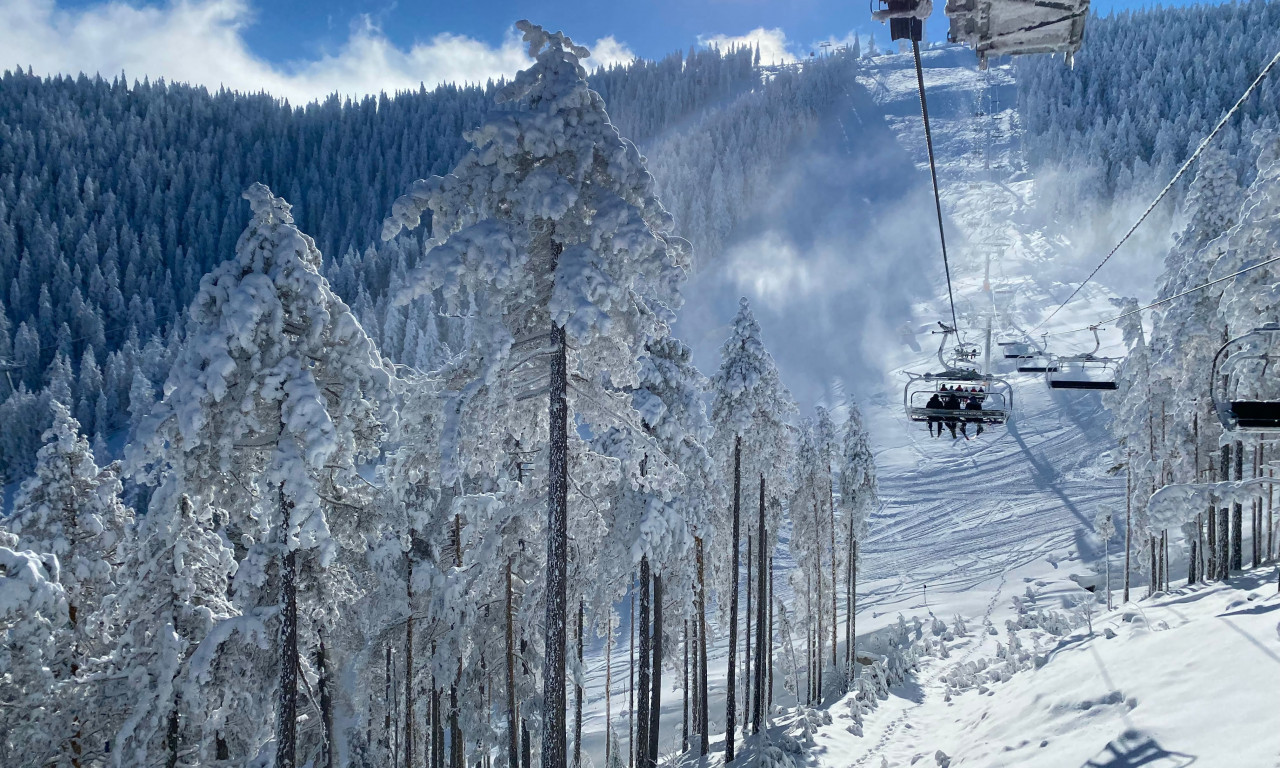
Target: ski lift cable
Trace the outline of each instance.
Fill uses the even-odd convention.
[[[1092,330],[1102,325],[1108,324],[1186,296],[1216,284],[1228,281],[1246,273],[1270,264],[1280,261],[1280,255],[1227,275],[1150,304],[1098,322],[1092,325],[1068,331],[1064,331],[1042,334],[1042,336],[1058,336]]]
[[[923,78],[920,50],[918,41],[913,39],[912,44],[928,156],[943,260],[949,300],[953,322],[952,327],[958,331],[958,324],[951,278],[940,199],[940,193],[938,180]]]
[[[1120,240],[1091,272],[1057,308],[1032,328],[1032,333],[1043,326],[1077,296],[1080,291],[1101,269],[1132,235],[1185,174],[1233,116],[1243,105],[1271,71],[1280,61],[1280,51],[1278,51],[1235,103],[1221,118],[1209,134],[1202,140],[1193,154],[1189,157],[1146,209]]]

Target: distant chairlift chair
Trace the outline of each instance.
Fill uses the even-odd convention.
[[[1073,356],[1062,356],[1054,358],[1045,373],[1048,386],[1052,389],[1098,390],[1117,390],[1117,370],[1120,360],[1116,358],[1101,357],[1096,354],[1100,348],[1100,340],[1098,334],[1099,326],[1091,326],[1095,341],[1095,347],[1091,352]]]
[[[969,45],[977,52],[981,68],[986,69],[988,57],[1043,53],[1065,53],[1068,65],[1082,44],[1086,19],[1089,11],[1089,0],[948,0],[945,11],[950,20],[949,41]]]
[[[1280,324],[1269,323],[1223,345],[1215,357],[1212,368],[1210,390],[1215,409],[1225,429],[1235,432],[1280,432],[1280,381],[1268,377],[1272,363],[1280,360]]]

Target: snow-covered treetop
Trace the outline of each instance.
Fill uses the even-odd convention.
[[[876,468],[868,434],[863,425],[861,412],[856,403],[850,401],[847,405],[848,417],[845,426],[839,477],[840,494],[840,507],[844,515],[852,516],[855,539],[861,539],[865,534],[867,518],[878,504],[878,485]]]
[[[18,536],[22,548],[55,555],[61,560],[61,580],[73,602],[93,601],[111,577],[111,565],[132,513],[120,500],[121,485],[117,463],[100,470],[87,440],[80,432],[79,425],[64,405],[53,401],[53,423],[43,436],[45,444],[38,453],[35,474],[22,484],[15,499],[10,528]]]
[[[1212,277],[1220,277],[1280,255],[1280,134],[1261,130],[1253,139],[1259,146],[1257,174],[1247,193],[1236,222],[1223,237],[1225,247],[1213,270]],[[1251,271],[1226,283],[1223,288],[1219,311],[1232,335],[1239,335],[1268,322],[1280,321],[1280,314],[1276,309],[1280,304],[1280,281],[1276,277],[1280,272],[1274,264]]]
[[[797,408],[760,336],[760,327],[752,314],[748,300],[743,297],[729,336],[721,349],[722,365],[712,380],[713,398],[711,418],[715,428],[713,444],[717,460],[731,466],[735,437],[742,437],[744,471],[749,477],[762,472],[778,494],[785,494],[791,447],[791,421],[797,413]]]
[[[395,422],[388,392],[391,378],[368,335],[319,272],[322,258],[312,239],[294,226],[289,204],[256,183],[244,193],[254,216],[238,243],[236,255],[204,277],[188,314],[188,338],[169,374],[162,399],[141,426],[131,457],[134,468],[150,479],[158,471],[186,484],[182,489],[242,515],[268,495],[248,484],[282,487],[294,506],[291,546],[318,546],[332,554],[316,487],[334,466],[347,467],[375,452],[384,426]]]
[[[423,212],[431,211],[432,236],[424,263],[400,297],[403,302],[439,289],[449,312],[473,311],[478,319],[516,337],[554,323],[565,328],[573,344],[583,350],[594,343],[616,385],[628,385],[636,348],[629,340],[658,337],[680,302],[678,290],[688,261],[687,242],[669,235],[673,221],[656,197],[653,179],[635,145],[621,137],[610,122],[600,95],[588,89],[580,61],[588,52],[563,35],[523,21],[518,24],[536,61],[499,94],[503,105],[486,123],[465,135],[472,148],[450,175],[414,182],[408,194],[397,200],[382,232],[385,240],[419,225]]]

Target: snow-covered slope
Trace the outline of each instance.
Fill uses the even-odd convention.
[[[811,287],[840,274],[811,253],[832,242],[818,237],[796,249],[795,227],[769,228],[767,268],[731,255],[728,275],[701,276],[695,288],[736,288],[763,300],[766,343],[774,344],[786,383],[831,402],[847,387],[860,394],[875,445],[884,507],[871,519],[871,538],[863,551],[858,622],[860,642],[899,620],[964,617],[972,634],[949,643],[949,658],[923,658],[916,676],[866,717],[862,737],[849,734],[845,703],[828,702],[832,724],[819,727],[807,752],[795,760],[821,766],[935,764],[935,751],[965,758],[956,765],[1183,765],[1190,754],[1211,765],[1226,741],[1177,735],[1196,715],[1180,710],[1194,690],[1222,696],[1247,683],[1247,668],[1219,673],[1206,647],[1250,645],[1264,668],[1278,658],[1266,608],[1218,619],[1240,593],[1223,586],[1127,607],[1107,619],[1095,618],[1095,632],[1112,625],[1118,638],[1059,637],[1037,625],[1019,632],[1031,660],[1006,683],[947,695],[946,678],[961,661],[995,660],[1007,620],[1023,622],[1027,606],[1066,611],[1050,628],[1060,634],[1080,620],[1073,606],[1101,581],[1107,555],[1118,591],[1123,567],[1123,534],[1104,549],[1091,524],[1100,509],[1124,515],[1123,484],[1100,393],[1050,391],[1038,374],[1020,374],[992,348],[992,369],[1015,387],[1014,421],[972,440],[933,437],[902,415],[902,372],[936,370],[936,320],[950,319],[936,235],[912,58],[895,54],[875,59],[860,79],[876,101],[832,112],[835,136],[852,120],[863,123],[854,134],[879,135],[864,125],[878,121],[890,127],[895,144],[882,150],[890,158],[904,152],[917,168],[869,186],[865,179],[850,179],[841,201],[886,190],[877,203],[892,202],[893,214],[870,224],[849,216],[849,228],[873,242],[872,251],[895,266],[863,268],[859,299],[907,271],[915,277],[891,325],[873,325],[854,355],[841,328],[804,326],[808,303],[851,294]],[[925,52],[925,71],[960,326],[968,340],[983,346],[989,321],[994,340],[1034,328],[1086,275],[1096,254],[1081,256],[1065,233],[1088,223],[1041,221],[1035,205],[1037,182],[1022,166],[1012,67],[979,72],[971,52],[946,47]],[[1079,328],[1111,313],[1113,292],[1094,282],[1042,332]],[[603,757],[603,651],[589,665],[587,747],[598,765]],[[662,754],[679,752],[681,696],[677,674],[668,674],[664,694]],[[614,654],[613,724],[626,743],[626,624]],[[724,644],[712,646],[710,686],[713,728],[723,728]],[[776,744],[784,732],[804,731],[778,676]],[[1094,342],[1087,333],[1051,337],[1055,352],[1088,351]],[[1257,725],[1235,722],[1257,750],[1275,749]],[[869,308],[845,301],[836,315],[874,324]],[[790,269],[792,296],[772,294],[781,267]],[[1103,335],[1103,355],[1123,351],[1118,332]],[[1251,700],[1274,711],[1277,696],[1254,689]],[[1145,577],[1135,573],[1135,597],[1145,594]],[[907,229],[895,243],[886,225]],[[781,575],[790,563],[784,551],[776,563]],[[713,738],[711,765],[721,759]]]

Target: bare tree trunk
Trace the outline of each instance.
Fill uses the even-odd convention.
[[[628,735],[629,767],[635,768],[638,756],[638,751],[636,747],[635,706],[636,698],[635,681],[635,668],[636,624],[638,620],[637,602],[638,582],[633,578],[633,587],[630,599],[629,645],[628,722]]]
[[[1242,503],[1235,503],[1232,508],[1232,521],[1230,565],[1230,570],[1243,570],[1242,530],[1243,526],[1242,509]],[[1243,480],[1243,443],[1238,440],[1235,444],[1235,481]]]
[[[696,549],[699,587],[697,616],[698,628],[698,695],[699,755],[706,756],[709,751],[709,737],[710,725],[709,721],[708,646],[706,616],[706,599],[705,558],[702,538],[697,538]]]
[[[1198,546],[1198,535],[1197,537],[1189,539],[1190,550],[1189,554],[1187,586],[1195,585],[1198,578],[1197,568]],[[1198,514],[1196,519],[1197,529],[1197,535],[1199,531],[1200,516]]]
[[[454,683],[450,689],[449,721],[450,725],[451,763],[452,768],[465,768],[465,746],[461,727],[458,700],[458,686],[460,682],[461,670],[461,665],[459,664],[457,676]]]
[[[515,684],[515,653],[513,587],[513,556],[506,563],[505,616],[506,653],[507,659],[506,674],[508,729],[508,768],[518,768],[519,762],[517,707]]]
[[[1156,536],[1147,535],[1147,546],[1151,555],[1151,579],[1147,579],[1147,597],[1156,594],[1157,584],[1160,579],[1160,563],[1156,563]]]
[[[1274,483],[1268,484],[1267,499],[1267,560],[1273,559],[1275,555],[1274,530],[1273,497]],[[1268,469],[1268,477],[1274,478],[1274,469]]]
[[[334,768],[335,763],[334,744],[334,727],[331,672],[324,640],[324,634],[321,630],[318,639],[317,664],[318,689],[322,731],[322,758],[319,765],[323,768]]]
[[[651,641],[649,620],[651,607],[651,576],[650,567],[647,557],[642,557],[640,564],[639,589],[640,594],[638,635],[639,649],[639,677],[637,693],[638,710],[637,714],[636,759],[638,768],[648,768],[648,752],[650,725],[650,715],[649,711],[651,679]]]
[[[806,698],[806,704],[812,704],[815,690],[813,655],[812,606],[812,573],[806,569],[805,576],[805,587],[806,619],[805,623],[806,643],[806,675],[807,679]]]
[[[770,635],[766,620],[770,602],[767,580],[767,570],[772,551],[765,516],[765,479],[761,473],[760,482],[760,500],[757,523],[758,531],[759,551],[757,557],[756,582],[757,602],[755,619],[758,651],[756,664],[755,693],[752,710],[753,716],[753,733],[759,734],[762,726],[766,695],[765,688],[768,683],[768,674],[773,662],[771,651],[769,647]]]
[[[412,583],[413,573],[413,559],[406,555],[405,559],[406,571],[406,593],[408,610],[408,617],[406,623],[405,650],[404,715],[405,768],[415,768],[414,745],[414,724],[413,720],[414,704],[413,674],[414,664],[413,650],[414,638],[413,593]],[[332,715],[330,711],[329,718],[331,725]],[[331,761],[326,768],[332,768]]]
[[[652,670],[650,681],[650,695],[648,741],[648,768],[656,768],[659,755],[659,746],[661,706],[663,647],[663,600],[662,577],[656,573],[653,577],[653,611],[651,660]]]
[[[774,658],[774,583],[773,552],[770,553],[767,565],[768,569],[768,610],[769,614],[768,618],[769,658]],[[767,668],[768,677],[766,688],[765,719],[767,720],[773,703],[774,677],[773,664]]]
[[[746,577],[746,607],[745,616],[744,671],[742,681],[742,699],[741,713],[744,735],[749,731],[751,719],[751,696],[754,679],[752,675],[752,643],[754,582],[753,559],[754,537],[748,525],[746,562],[744,569]]]
[[[688,752],[689,744],[690,704],[690,636],[689,621],[684,619],[682,636],[683,658],[682,700],[681,721],[682,727],[681,746],[681,753]]]
[[[821,522],[820,503],[814,498],[815,547],[814,583],[816,590],[816,596],[815,609],[811,612],[815,619],[815,630],[814,637],[815,645],[813,661],[815,678],[814,695],[815,703],[821,703],[823,686],[822,673],[824,650],[824,634],[823,614],[825,603],[823,591],[823,580],[821,550]]]
[[[555,350],[551,357],[549,392],[548,548],[547,561],[544,684],[544,726],[542,750],[542,768],[566,768],[566,718],[565,714],[567,562],[568,424],[566,343],[564,329],[552,323],[551,334]]]
[[[577,768],[581,768],[582,727],[584,690],[582,685],[575,680],[575,724],[573,766]],[[580,597],[577,627],[577,659],[579,671],[581,671],[584,658],[584,644],[583,640],[584,632],[585,608],[584,601]],[[607,723],[606,725],[606,738],[607,736]]]
[[[442,701],[442,692],[433,672],[431,680],[431,768],[444,768],[444,723],[441,711]],[[436,648],[434,642],[432,646],[433,656]]]
[[[388,759],[390,759],[393,741],[392,703],[393,699],[392,664],[392,649],[389,642],[385,648],[384,679],[384,702],[385,710],[384,717],[383,746]]]
[[[836,518],[834,509],[833,482],[829,476],[828,483],[828,509],[829,513],[830,575],[831,613],[830,617],[831,651],[831,668],[836,671],[839,667],[837,655],[838,637],[838,586],[837,575]]]
[[[740,515],[741,465],[741,437],[735,437],[734,459],[734,490],[731,547],[730,621],[727,672],[726,726],[725,745],[725,764],[731,763],[734,758],[734,753],[736,694],[735,682],[736,672],[736,644],[738,628],[738,602]]]
[[[293,503],[286,495],[282,484],[280,492],[281,526],[281,545],[286,549],[282,559],[281,578],[281,606],[279,702],[278,712],[276,768],[294,768],[296,761],[297,690],[298,674],[296,574],[296,551],[290,547],[288,534]]]
[[[1132,548],[1131,544],[1132,492],[1132,469],[1131,465],[1132,457],[1129,453],[1126,462],[1126,516],[1125,539],[1125,566],[1123,596],[1123,602],[1127,604],[1130,600],[1131,572],[1131,556]]]
[[[1225,581],[1229,580],[1230,567],[1229,540],[1230,536],[1229,507],[1224,506],[1218,510],[1217,531],[1218,549],[1218,580]],[[1221,480],[1226,481],[1230,480],[1230,466],[1231,446],[1229,443],[1221,447],[1222,453],[1220,470]]]

